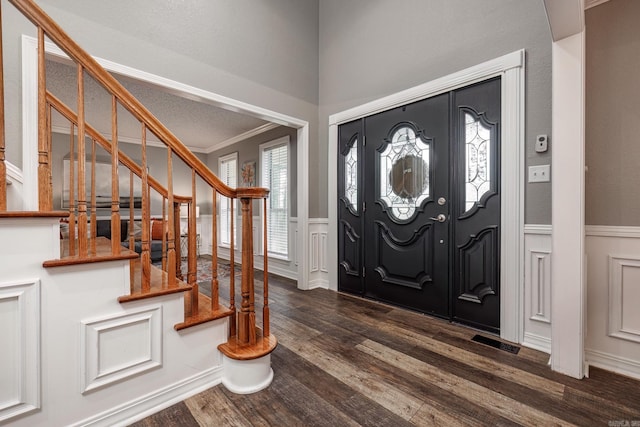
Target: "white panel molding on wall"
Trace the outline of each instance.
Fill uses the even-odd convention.
[[[26,280],[0,284],[0,345],[3,349],[0,353],[0,377],[2,381],[0,388],[0,423],[18,416],[37,410],[40,406],[40,358],[40,324],[41,320],[40,301],[40,281],[36,279]]]
[[[587,258],[587,322],[585,346],[585,357],[589,365],[613,371],[640,379],[640,313],[637,309],[637,301],[640,296],[640,227],[624,226],[609,226],[591,225],[585,227],[586,236],[585,243]]]
[[[81,350],[82,358],[81,367],[82,393],[87,392],[133,376],[152,369],[162,366],[162,306],[158,305],[153,307],[137,310],[102,318],[82,321],[82,329]]]
[[[551,352],[551,242],[552,229],[551,225],[526,224],[524,228],[525,240],[525,248],[524,311],[525,315],[523,345],[548,353]]]
[[[636,315],[638,303],[640,296],[640,257],[622,257],[609,255],[609,311],[608,334],[611,337],[618,338],[640,343],[640,316]]]
[[[329,289],[328,256],[328,218],[309,219],[309,253],[310,257],[309,261],[310,271],[309,289],[318,288]]]

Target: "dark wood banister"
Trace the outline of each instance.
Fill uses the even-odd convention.
[[[268,189],[247,187],[235,189],[228,186],[223,182],[169,130],[151,113],[144,106],[92,57],[64,32],[60,26],[32,1],[26,0],[9,0],[17,9],[35,25],[43,29],[47,37],[52,41],[72,59],[79,64],[112,95],[116,96],[119,102],[154,134],[201,177],[208,184],[224,196],[232,198],[265,198],[268,194]]]

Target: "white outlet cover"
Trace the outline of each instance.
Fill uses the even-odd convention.
[[[550,165],[540,165],[536,166],[529,166],[528,172],[528,183],[543,182],[550,182]]]

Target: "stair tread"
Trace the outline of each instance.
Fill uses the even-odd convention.
[[[132,292],[128,295],[125,295],[118,298],[118,301],[122,303],[143,299],[152,298],[157,296],[166,295],[174,293],[190,291],[192,286],[176,278],[175,285],[171,286],[169,284],[168,274],[161,269],[153,265],[150,265],[150,291],[143,293],[141,287],[142,278],[141,269],[141,261],[138,257],[132,264],[133,274]]]
[[[0,213],[0,218],[65,218],[69,216],[69,211],[50,211],[46,212],[34,211],[4,211]]]
[[[111,241],[105,237],[96,237],[96,247],[95,252],[92,252],[90,240],[87,244],[89,248],[89,254],[85,257],[80,257],[78,254],[74,255],[69,255],[69,239],[62,239],[60,252],[62,256],[58,259],[43,261],[43,267],[55,267],[73,265],[119,260],[134,259],[140,257],[137,253],[121,246],[121,253],[117,255],[111,254]],[[78,245],[76,240],[76,253]]]
[[[223,305],[219,304],[218,309],[214,310],[211,307],[211,298],[201,293],[198,295],[198,313],[194,315],[189,315],[185,314],[185,321],[177,324],[174,327],[175,330],[179,330],[211,321],[230,316],[234,314],[234,311]],[[185,296],[185,307],[189,307],[191,303],[191,294],[187,293]]]
[[[226,356],[235,360],[253,360],[270,354],[277,346],[277,338],[272,334],[266,337],[263,334],[262,329],[256,326],[256,343],[252,345],[239,343],[236,336],[231,336],[226,343],[218,345],[218,349]]]

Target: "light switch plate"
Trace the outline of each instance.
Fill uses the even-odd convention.
[[[550,165],[539,165],[537,166],[529,166],[528,183],[540,182],[550,182]]]

